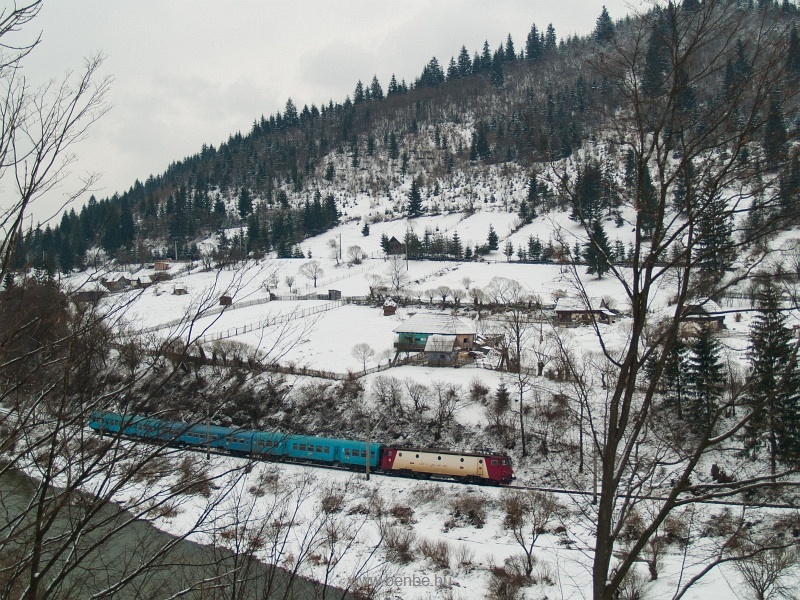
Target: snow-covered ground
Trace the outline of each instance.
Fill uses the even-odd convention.
[[[517,281],[526,293],[537,296],[546,304],[577,293],[574,275],[566,265],[515,264],[497,250],[477,262],[407,261],[403,286],[413,301],[387,317],[380,307],[342,304],[327,300],[282,299],[337,290],[344,296],[367,296],[371,275],[388,279],[392,268],[380,249],[381,234],[402,239],[408,227],[422,237],[426,229],[459,235],[465,247],[485,243],[490,224],[499,233],[501,251],[506,239],[523,248],[530,236],[538,236],[545,244],[557,234],[570,245],[577,240],[578,228],[562,212],[541,216],[516,232],[517,216],[498,203],[483,206],[473,214],[453,213],[416,219],[372,220],[368,237],[362,235],[360,217],[301,244],[306,259],[268,259],[236,269],[203,272],[199,267],[144,290],[111,295],[102,300],[105,307],[124,306],[123,319],[135,330],[150,329],[163,336],[176,335],[191,339],[220,336],[244,344],[256,353],[282,345],[280,363],[344,374],[386,364],[393,355],[394,328],[417,311],[440,311],[436,297],[432,303],[424,292],[442,286],[464,290],[489,288],[494,277]],[[356,544],[337,562],[332,583],[345,585],[367,561],[366,575],[386,581],[388,576],[410,577],[410,585],[385,585],[386,598],[485,598],[488,592],[489,569],[521,551],[504,525],[499,499],[506,491],[444,482],[427,482],[376,476],[367,484],[361,475],[295,465],[256,465],[241,484],[241,494],[257,513],[272,506],[269,488],[263,496],[252,492],[254,482],[269,480],[269,472],[303,492],[300,526],[317,522],[324,494],[343,493],[342,508],[329,516],[344,528],[359,528]],[[592,524],[579,516],[586,499],[562,494],[558,498],[570,509],[561,534],[544,534],[536,546],[538,584],[525,588],[526,598],[579,598],[590,597]],[[466,390],[475,379],[494,392],[503,383],[514,385],[507,374],[472,366],[456,369],[404,366],[365,376],[361,381],[368,391],[377,377],[389,376],[424,383],[441,382],[459,385]],[[435,566],[416,549],[409,564],[388,560],[385,548],[368,557],[387,526],[421,539],[448,542],[450,550],[449,567]],[[577,269],[588,296],[606,298],[621,314],[614,324],[599,326],[606,347],[612,351],[627,341],[627,300],[621,283],[609,275],[601,279],[584,275],[585,266]],[[736,369],[744,366],[751,315],[742,303],[723,304],[726,328],[721,335],[724,362]],[[646,584],[648,598],[671,598],[679,584],[701,568],[707,558],[703,553],[687,557],[672,547],[665,556],[659,580]],[[744,597],[736,569],[721,567],[708,575],[685,597],[723,599]],[[562,468],[557,455],[515,465],[518,483],[540,486],[548,475]],[[558,331],[564,345],[584,355],[601,352],[597,334],[587,326]],[[466,495],[478,497],[487,514],[480,528],[454,517],[453,505]],[[490,330],[498,316],[474,309],[469,295],[464,296],[459,314],[479,331]],[[454,416],[469,431],[479,431],[486,419],[483,406],[469,405]],[[162,518],[158,525],[178,533],[191,526],[192,499],[175,516]],[[359,245],[368,258],[356,266],[335,260],[331,243],[346,257],[349,246]],[[362,196],[348,208],[348,216],[373,217],[381,211]],[[651,302],[654,313],[667,309],[672,291],[665,280]],[[323,272],[315,285],[299,271],[311,259],[319,262]],[[608,226],[610,240],[628,244],[632,234],[629,228]],[[365,364],[351,352],[354,345],[365,342],[375,351]],[[321,580],[325,574],[325,564],[307,560],[304,572]],[[414,513],[407,524],[392,515],[392,507],[409,507]],[[215,468],[221,469],[241,459],[215,456]],[[222,310],[218,297],[231,294],[234,306]],[[448,584],[440,588],[420,584],[423,577]],[[532,387],[550,391],[544,378],[535,378]],[[186,314],[195,317],[190,334],[186,328]],[[185,288],[186,295],[173,295],[175,288]],[[639,565],[640,572],[647,579],[646,566]],[[578,483],[589,490],[586,477]],[[270,292],[281,298],[270,302]],[[701,513],[720,509],[703,507]]]

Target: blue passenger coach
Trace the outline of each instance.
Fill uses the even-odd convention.
[[[104,413],[94,412],[88,425],[99,434],[120,434],[130,437],[161,441],[179,446],[197,446],[225,451],[242,456],[251,455],[260,458],[324,463],[339,466],[365,467],[367,460],[366,442],[312,436],[290,435],[274,432],[256,431],[202,424],[190,425],[185,423],[165,421],[153,418],[125,416],[115,413]],[[372,443],[370,447],[369,463],[372,469],[379,467],[382,444]]]

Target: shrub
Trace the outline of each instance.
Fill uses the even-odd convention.
[[[403,505],[396,504],[392,507],[390,511],[391,516],[395,518],[398,523],[405,525],[410,524],[414,522],[413,518],[414,512],[410,507]]]
[[[342,510],[344,503],[344,496],[343,494],[329,489],[325,491],[320,503],[320,507],[323,513],[328,514],[338,513]]]
[[[485,508],[486,500],[483,496],[468,493],[459,496],[451,501],[451,513],[454,523],[465,522],[477,528],[482,528],[486,521],[486,512]]]
[[[521,597],[521,589],[525,582],[524,578],[507,571],[506,568],[492,565],[490,568],[490,578],[488,588],[488,596],[490,600],[519,600]]]
[[[450,546],[446,541],[442,540],[433,541],[423,538],[417,545],[420,552],[436,567],[441,569],[445,569],[449,568],[450,560]]]
[[[454,557],[456,565],[468,571],[473,565],[474,557],[474,550],[465,544],[460,544],[456,549],[454,553]]]
[[[391,561],[403,564],[411,562],[414,558],[412,550],[414,546],[415,538],[414,532],[409,530],[405,530],[395,527],[388,527],[384,534],[384,544],[387,550],[387,556]]]

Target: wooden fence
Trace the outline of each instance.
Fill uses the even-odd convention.
[[[238,326],[229,328],[223,331],[217,332],[200,337],[196,341],[200,344],[233,337],[256,330],[260,330],[277,325],[287,323],[291,321],[308,317],[312,315],[332,310],[346,304],[341,301],[333,301],[323,305],[300,310],[293,310],[292,312],[274,317],[269,317]]]

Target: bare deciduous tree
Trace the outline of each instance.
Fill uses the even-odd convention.
[[[605,124],[604,149],[630,159],[631,184],[617,199],[631,214],[634,237],[625,266],[608,264],[631,311],[623,346],[611,348],[599,322],[592,323],[600,347],[612,369],[603,403],[589,387],[584,391],[588,408],[597,407],[587,418],[598,457],[600,494],[597,506],[585,508],[596,525],[592,593],[595,600],[612,600],[667,517],[677,508],[695,502],[780,484],[795,469],[790,465],[777,475],[757,474],[735,483],[698,483],[697,466],[707,454],[735,439],[757,411],[726,417],[739,399],[730,395],[713,410],[703,431],[688,439],[658,439],[652,423],[670,424],[657,394],[667,358],[683,328],[692,299],[718,297],[753,274],[763,265],[769,251],[768,239],[781,227],[778,219],[740,219],[743,211],[782,215],[776,179],[783,165],[778,154],[767,157],[761,144],[771,105],[796,106],[796,79],[786,76],[785,27],[769,10],[732,10],[723,2],[705,2],[690,10],[673,4],[640,16],[606,45],[600,46],[592,65],[597,77],[608,81],[614,109],[596,114],[597,121]],[[552,184],[572,204],[585,241],[599,247],[594,219],[584,202],[574,173],[554,164]],[[615,561],[622,531],[636,512],[641,496],[651,494],[662,499],[647,511],[648,519],[636,532],[621,559]],[[660,287],[670,281],[673,303],[668,314],[654,327],[652,310]],[[579,295],[588,303],[589,295],[582,271],[574,264],[569,267]],[[738,56],[746,56],[746,75],[732,81],[724,76]],[[661,58],[657,66],[647,62],[650,48],[658,46]],[[738,271],[730,270],[732,256],[747,256]],[[686,580],[678,597],[697,579]],[[658,447],[642,452],[654,440]]]
[[[315,288],[316,288],[318,279],[324,276],[324,271],[318,261],[312,260],[302,265],[299,269],[300,274],[312,281]]]
[[[500,500],[502,508],[505,514],[503,523],[505,528],[510,531],[518,545],[522,548],[524,555],[524,568],[526,577],[530,578],[531,574],[536,563],[534,552],[535,545],[541,535],[548,532],[560,519],[564,513],[564,508],[552,494],[545,492],[528,491],[524,492],[510,492],[502,495]]]
[[[375,350],[368,344],[362,342],[354,345],[351,351],[353,357],[362,362],[364,373],[367,369],[367,361],[371,359],[375,354]]]
[[[388,260],[387,275],[390,287],[394,294],[398,294],[405,288],[409,281],[409,279],[406,262],[402,256],[391,255]]]
[[[361,264],[365,256],[365,254],[361,247],[357,245],[352,245],[354,246],[349,246],[347,250],[348,262],[355,265]]]

